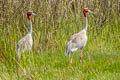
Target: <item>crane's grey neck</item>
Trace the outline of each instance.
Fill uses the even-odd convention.
[[[85,30],[87,31],[88,24],[87,17],[85,17]]]
[[[32,23],[30,19],[29,21],[29,29],[28,33],[32,34]]]

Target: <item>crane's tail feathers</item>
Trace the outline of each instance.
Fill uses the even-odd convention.
[[[65,56],[69,55],[70,51],[69,49],[69,45],[67,45],[65,51]]]
[[[17,44],[15,52],[15,58],[18,62],[20,55],[20,46]]]

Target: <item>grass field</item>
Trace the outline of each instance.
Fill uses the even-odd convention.
[[[119,13],[120,9],[118,0],[87,0],[86,3],[82,0],[80,2],[76,2],[80,0],[75,0],[74,4],[69,4],[69,0],[26,0],[28,1],[20,0],[22,1],[14,0],[0,1],[0,57],[0,80],[119,80],[120,72],[120,26],[119,19],[120,15]],[[87,7],[96,13],[93,15],[88,13],[88,29],[87,33],[88,37],[88,41],[87,44],[83,50],[83,59],[82,57],[83,62],[81,65],[79,61],[80,51],[79,49],[75,54],[73,60],[73,64],[69,63],[71,55],[65,57],[65,48],[70,36],[80,31],[84,28],[84,24],[83,9]],[[30,56],[27,55],[28,52],[23,53],[20,62],[16,64],[15,59],[15,53],[16,43],[27,33],[28,29],[28,21],[26,16],[26,12],[30,10],[37,14],[39,16],[31,17],[33,25],[33,29],[32,34],[34,41],[33,47]]]
[[[7,58],[3,57],[1,61],[0,74],[1,74],[0,76],[1,80],[42,80],[119,80],[120,72],[120,60],[119,45],[116,45],[119,47],[115,48],[113,45],[117,44],[120,42],[117,43],[113,41],[115,43],[107,42],[106,44],[104,39],[102,40],[100,36],[98,39],[99,40],[92,41],[90,37],[90,39],[88,39],[88,42],[83,52],[83,62],[81,65],[79,62],[79,55],[80,51],[78,50],[75,55],[73,60],[73,64],[69,64],[69,62],[71,55],[67,56],[65,56],[64,49],[65,49],[65,45],[61,46],[57,48],[56,47],[54,51],[49,51],[49,50],[45,52],[38,52],[33,48],[31,53],[29,57],[27,56],[27,52],[23,54],[20,62],[16,68],[14,57],[14,50],[9,52],[10,51],[6,51],[6,54],[12,54]],[[89,36],[91,35],[90,33]],[[11,60],[8,60],[9,59]]]
[[[83,64],[80,64],[79,61],[79,50],[74,57],[74,60],[72,65],[70,64],[69,63],[70,56],[64,56],[64,52],[59,51],[58,53],[58,51],[54,53],[50,53],[50,52],[45,54],[41,53],[34,53],[33,51],[28,59],[25,54],[24,56],[23,54],[22,59],[18,67],[16,69],[15,63],[14,66],[11,62],[11,64],[5,63],[7,64],[1,64],[0,67],[1,65],[0,71],[1,69],[0,75],[1,73],[1,80],[17,80],[15,79],[22,80],[119,80],[120,72],[120,58],[119,53],[115,52],[116,51],[110,52],[106,52],[94,51],[91,53],[89,53],[85,52],[83,58]]]

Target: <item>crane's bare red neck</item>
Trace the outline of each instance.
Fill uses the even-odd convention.
[[[84,12],[84,17],[87,17],[86,12]]]
[[[28,20],[31,20],[31,17],[29,16],[27,16]]]
[[[31,20],[31,17],[30,17],[32,14],[32,12],[27,12],[27,16],[28,20]]]

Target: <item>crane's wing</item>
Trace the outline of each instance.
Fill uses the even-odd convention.
[[[76,51],[77,51],[78,48],[76,48],[76,44],[71,41],[73,40],[70,40],[67,44],[65,51],[65,53],[66,57],[67,55]]]
[[[77,33],[73,35],[72,35],[70,39],[71,40],[72,40],[79,34]]]

